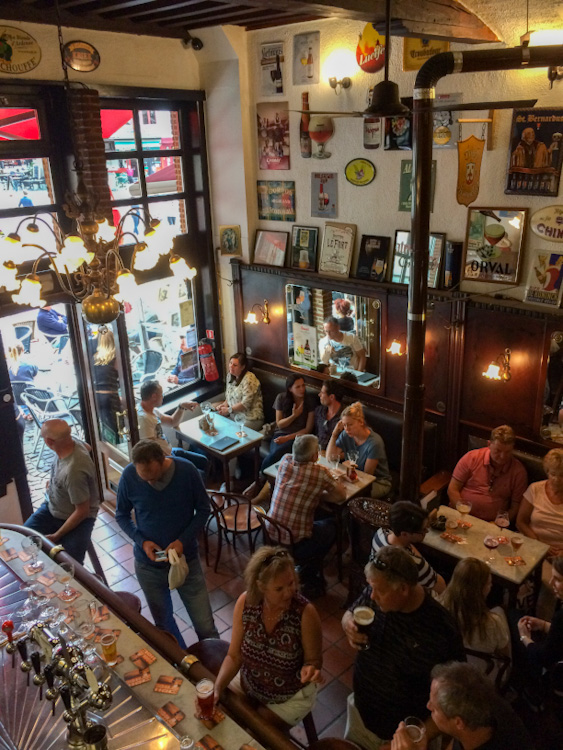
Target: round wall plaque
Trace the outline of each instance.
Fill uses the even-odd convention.
[[[21,29],[9,26],[0,26],[0,72],[7,74],[20,74],[30,72],[39,65],[41,58],[41,48],[35,39],[29,34]]]
[[[78,40],[67,42],[64,46],[64,59],[66,64],[74,70],[81,72],[92,72],[100,65],[100,57],[99,53],[95,47],[87,42]]]
[[[357,158],[349,161],[345,168],[345,175],[347,180],[352,184],[358,186],[364,186],[369,184],[374,180],[376,173],[376,168],[372,162],[363,158]]]

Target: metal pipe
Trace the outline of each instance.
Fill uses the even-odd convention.
[[[504,49],[440,53],[424,63],[417,76],[414,89],[413,116],[413,198],[411,220],[411,235],[413,247],[408,295],[407,330],[407,351],[400,484],[400,497],[418,503],[421,476],[424,417],[424,378],[423,371],[426,322],[428,253],[431,185],[432,133],[432,106],[435,95],[434,85],[442,78],[453,73],[479,72],[563,65],[563,44],[543,47],[520,47]]]

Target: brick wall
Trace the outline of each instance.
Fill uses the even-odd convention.
[[[324,319],[332,314],[332,296],[330,291],[313,288],[312,291],[313,309],[314,323],[317,333],[318,339],[319,339],[325,336],[323,325]]]

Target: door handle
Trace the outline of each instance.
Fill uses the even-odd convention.
[[[125,437],[125,439],[130,440],[130,431],[129,427],[127,423],[127,409],[116,413],[118,428],[117,432],[121,438]],[[120,420],[122,420],[122,425],[120,428]]]

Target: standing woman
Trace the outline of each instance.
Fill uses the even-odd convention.
[[[345,459],[351,450],[359,454],[357,465],[360,470],[372,475],[376,478],[371,490],[371,496],[375,498],[387,497],[390,493],[392,485],[384,443],[380,435],[374,432],[365,421],[362,404],[358,401],[343,410],[341,417],[334,430],[328,445],[326,453],[329,460],[338,456]]]
[[[248,365],[246,354],[237,351],[229,360],[229,375],[227,380],[225,393],[226,397],[224,401],[216,405],[216,411],[223,416],[227,417],[243,411],[245,415],[244,427],[255,430],[260,430],[264,422],[263,404],[261,386],[257,377],[247,369]]]
[[[303,377],[297,373],[293,373],[286,378],[286,389],[284,393],[278,394],[274,402],[274,407],[276,415],[276,426],[268,454],[261,465],[261,471],[274,464],[284,455],[291,452],[295,437],[302,434],[309,434],[313,433],[314,421],[315,400],[311,395],[306,393],[306,385]]]
[[[116,412],[120,411],[119,377],[115,362],[116,356],[115,342],[113,332],[105,326],[99,326],[97,340],[97,348],[93,358],[93,373],[96,403],[99,412],[102,435],[102,439],[115,445],[118,441],[118,428]]]
[[[321,682],[322,652],[322,632],[320,618],[314,606],[298,592],[298,582],[293,559],[284,547],[262,546],[250,559],[244,574],[247,589],[238,599],[234,610],[232,638],[228,653],[219,671],[215,685],[215,703],[219,700],[222,692],[240,671],[240,685],[245,694],[265,705],[287,723],[295,726],[312,708],[316,699],[317,683]]]
[[[334,302],[335,317],[337,318],[340,330],[346,332],[350,332],[355,330],[355,322],[352,316],[352,310],[351,303],[346,298],[337,298]]]

